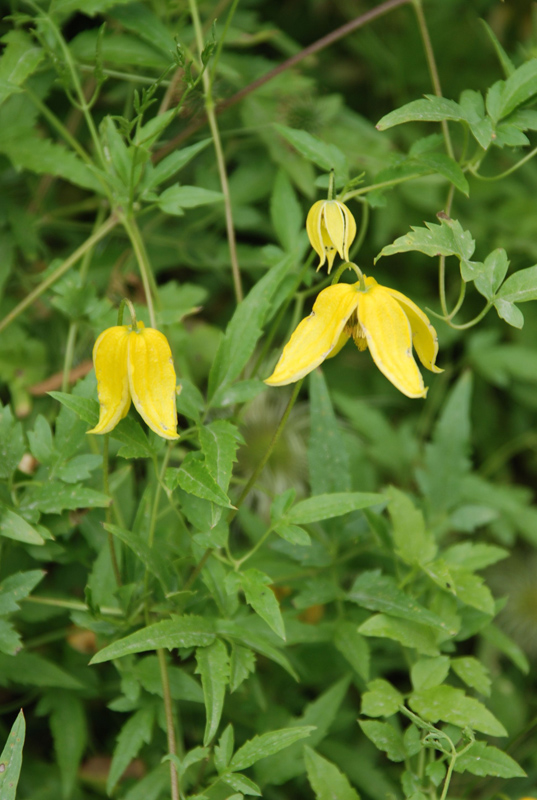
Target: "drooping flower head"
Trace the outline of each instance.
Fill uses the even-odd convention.
[[[89,433],[100,434],[109,433],[128,412],[132,400],[137,410],[149,427],[160,436],[169,440],[178,440],[176,406],[176,377],[170,347],[165,336],[156,329],[146,328],[141,321],[131,326],[121,325],[109,328],[99,335],[93,349],[93,358],[97,379],[100,408],[99,422]]]
[[[328,260],[328,273],[330,273],[337,252],[343,260],[348,261],[349,257],[349,248],[356,236],[356,224],[353,216],[345,204],[336,200],[323,200],[315,202],[308,214],[306,222],[307,233],[312,246],[320,258],[318,269]]]
[[[311,314],[300,322],[286,345],[273,373],[264,383],[273,386],[282,386],[297,381],[317,367],[327,358],[335,356],[351,336],[360,350],[368,348],[377,367],[402,393],[411,398],[425,397],[427,392],[420,372],[412,353],[413,345],[423,366],[433,372],[442,372],[435,364],[438,348],[437,335],[427,316],[406,296],[395,290],[379,285],[373,277],[364,277],[363,284],[335,284],[321,291],[316,300]]]

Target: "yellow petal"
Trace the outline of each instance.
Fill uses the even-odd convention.
[[[87,433],[103,434],[110,432],[127,413],[130,405],[130,397],[127,370],[127,358],[128,326],[115,326],[106,330],[98,337],[93,349],[93,359],[97,380],[100,409],[100,416],[98,424]]]
[[[349,248],[353,241],[356,235],[356,223],[354,217],[346,205],[340,203],[344,215],[345,223],[345,230],[343,252],[342,257],[345,261],[349,261]]]
[[[264,381],[269,385],[274,386],[285,385],[297,381],[313,370],[327,358],[336,347],[341,347],[344,343],[340,339],[347,321],[357,306],[359,294],[357,290],[358,284],[336,284],[321,291],[314,305],[311,315],[300,322],[284,349],[281,357],[272,375]]]
[[[422,377],[412,354],[412,338],[409,320],[399,304],[385,287],[374,285],[367,292],[359,293],[358,318],[367,341],[368,347],[377,367],[402,393],[411,398],[425,397],[427,392],[424,386]]]
[[[326,201],[324,206],[323,213],[324,224],[330,241],[332,245],[337,251],[342,259],[343,258],[345,230],[345,219],[341,205],[336,201]]]
[[[319,268],[324,264],[326,259],[325,248],[321,231],[322,207],[326,201],[317,201],[309,210],[306,221],[306,226],[308,237],[313,248],[316,251],[320,258]]]
[[[397,300],[403,309],[409,320],[412,332],[414,348],[422,364],[431,371],[437,373],[444,371],[436,366],[435,362],[438,351],[438,338],[435,330],[425,313],[415,304],[411,300],[401,293],[392,289],[386,289]]]
[[[145,327],[142,323],[138,323],[139,330],[129,333],[128,342],[128,376],[130,392],[136,409],[150,428],[164,439],[174,440],[179,438],[177,433],[176,392],[176,377],[170,347],[165,336],[157,330]]]

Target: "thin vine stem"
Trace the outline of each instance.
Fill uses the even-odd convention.
[[[169,753],[173,756],[177,755],[176,739],[173,712],[173,708],[166,657],[163,649],[158,648],[157,652],[162,686],[165,711],[167,740]],[[173,758],[169,760],[170,768],[170,774],[171,794],[172,800],[180,800],[180,792],[179,777],[175,761]]]
[[[93,234],[63,262],[37,287],[31,292],[13,309],[0,321],[0,332],[6,328],[24,311],[49,288],[67,272],[87,251],[91,249],[113,229],[117,225],[119,220],[115,214],[112,214],[104,224]]]
[[[478,171],[480,164],[475,168],[469,166],[468,168],[472,175],[479,180],[491,182],[503,179],[516,171],[535,156],[537,153],[537,147],[536,147],[514,165],[498,175],[492,176],[482,176]]]
[[[241,302],[244,296],[238,258],[231,200],[225,160],[219,130],[216,119],[215,108],[211,88],[211,78],[205,69],[202,75],[205,97],[205,108],[213,141],[224,202],[226,227],[235,296],[237,303]],[[198,49],[201,57],[203,49],[203,35],[196,0],[189,0],[189,5],[194,27]]]
[[[154,281],[151,267],[145,246],[135,218],[129,215],[123,215],[121,219],[122,223],[131,243],[139,268],[147,304],[150,323],[152,328],[156,328],[156,320],[152,289],[152,283],[155,289]]]
[[[416,15],[420,32],[424,47],[429,70],[435,94],[438,97],[442,97],[442,91],[437,67],[433,49],[425,17],[422,6],[422,0],[412,0],[412,2]],[[441,124],[447,152],[450,157],[455,158],[447,121],[442,119]]]

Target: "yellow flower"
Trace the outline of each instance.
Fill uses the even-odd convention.
[[[309,211],[306,222],[307,233],[312,246],[321,259],[318,269],[328,260],[328,273],[330,273],[337,250],[342,259],[349,261],[349,248],[356,236],[356,224],[353,216],[346,205],[336,200],[316,201]]]
[[[327,358],[336,355],[351,336],[360,350],[369,349],[377,367],[402,393],[411,398],[425,397],[427,392],[420,372],[412,354],[412,344],[422,364],[432,372],[442,372],[435,364],[438,345],[436,333],[425,314],[409,299],[399,292],[380,285],[373,278],[364,276],[365,291],[360,291],[360,283],[331,285],[319,293],[310,316],[301,321],[285,347],[273,373],[265,382],[269,385],[280,386],[295,382],[313,370]]]
[[[137,329],[127,326],[115,326],[104,331],[98,338],[93,349],[93,359],[97,378],[100,409],[99,423],[88,433],[102,434],[110,432],[128,412],[132,400],[137,410],[149,427],[161,437],[171,440],[178,439],[176,408],[176,377],[169,344],[165,336],[157,330],[145,327],[142,322],[137,322]]]

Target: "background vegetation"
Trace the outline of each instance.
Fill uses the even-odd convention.
[[[532,503],[536,477],[537,319],[531,301],[537,298],[536,187],[537,67],[534,13],[529,3],[486,0],[351,2],[241,0],[237,1],[12,0],[6,3],[0,64],[0,704],[5,748],[0,759],[0,797],[46,800],[116,797],[126,800],[337,798],[341,800],[515,798],[536,794],[537,512]],[[295,390],[263,385],[292,329],[329,279],[316,266],[304,227],[311,203],[326,196],[330,171],[360,228],[350,257],[368,274],[428,309],[439,335],[441,376],[427,375],[428,399],[410,401],[389,384],[368,355],[349,345]],[[133,301],[139,318],[166,333],[182,389],[177,399],[181,439],[174,445],[148,431],[133,410],[106,438],[85,435],[99,415],[91,349],[99,333],[114,325],[122,298]]]

